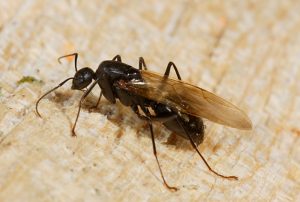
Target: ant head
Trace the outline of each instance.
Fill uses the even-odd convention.
[[[92,81],[95,75],[94,71],[91,69],[87,67],[81,69],[76,72],[72,83],[72,87],[71,88],[75,90],[80,90],[88,86]]]

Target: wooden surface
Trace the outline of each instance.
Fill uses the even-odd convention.
[[[294,1],[150,1],[54,1],[22,0],[6,1],[0,3],[0,167],[0,201],[202,201],[300,201],[300,95],[300,1]],[[155,123],[158,155],[168,182],[181,188],[178,192],[172,193],[163,186],[153,154],[149,131],[130,109],[123,107],[120,103],[113,105],[103,99],[99,108],[89,114],[87,107],[95,100],[99,91],[93,92],[80,116],[76,138],[71,137],[70,128],[75,118],[81,92],[70,91],[70,83],[41,101],[40,108],[43,119],[38,118],[34,111],[34,106],[38,97],[64,79],[74,74],[73,60],[67,60],[58,65],[57,58],[62,55],[79,51],[79,65],[96,68],[101,61],[120,54],[124,62],[137,67],[139,56],[143,56],[150,70],[162,73],[170,60],[176,63],[184,80],[209,90],[232,102],[247,112],[253,121],[253,131],[247,132],[228,128],[206,121],[206,138],[199,148],[213,168],[224,174],[239,176],[239,181],[224,180],[211,174],[187,141],[177,138],[176,142],[166,143],[171,132]],[[33,76],[42,82],[16,84],[24,76]]]

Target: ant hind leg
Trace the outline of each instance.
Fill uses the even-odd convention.
[[[173,67],[176,73],[178,79],[181,80],[181,77],[178,70],[176,66],[173,62],[169,62],[166,69],[164,76],[164,77],[168,78],[169,76],[171,67]]]
[[[223,178],[228,179],[238,180],[238,177],[236,176],[227,176],[219,173],[213,169],[212,169],[208,163],[202,155],[198,149],[196,144],[189,133],[186,131],[184,127],[180,124],[181,126],[184,130],[186,134],[189,139],[192,146],[196,151],[207,167],[208,169],[216,175]]]

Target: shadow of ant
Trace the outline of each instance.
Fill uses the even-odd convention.
[[[138,137],[146,137],[151,139],[150,131],[148,125],[145,121],[140,119],[130,108],[124,106],[119,102],[113,104],[102,98],[100,104],[96,109],[94,106],[97,101],[97,97],[91,93],[85,100],[82,105],[82,109],[87,111],[90,113],[99,113],[103,115],[107,116],[107,119],[120,127],[120,132],[115,135],[117,139],[121,138],[126,127],[129,125],[133,128],[136,128],[136,133]],[[172,133],[161,124],[154,121],[154,132],[156,140],[161,143],[169,146],[173,146],[177,149],[184,150],[194,151],[194,150],[189,141],[174,133]],[[64,91],[64,93],[57,91],[48,99],[63,107],[65,102],[71,105],[75,105],[79,94],[74,94],[74,91]],[[71,120],[71,124],[73,124]]]

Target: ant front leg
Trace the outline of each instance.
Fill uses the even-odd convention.
[[[181,77],[178,70],[176,66],[173,62],[169,62],[166,69],[164,76],[164,77],[168,78],[169,76],[171,67],[173,67],[176,73],[178,79],[181,80]]]
[[[144,57],[139,57],[139,70],[142,70],[144,66],[144,70],[147,70],[147,67],[145,62],[143,58]]]
[[[115,61],[122,62],[121,57],[120,55],[117,55],[111,60]]]
[[[102,96],[102,92],[101,92],[97,101],[96,105],[90,108],[89,110],[92,110],[97,108],[100,102]],[[120,55],[116,55],[115,58],[114,56],[112,60],[115,61],[122,62],[121,56]]]
[[[95,86],[98,82],[99,81],[98,79],[94,81],[89,88],[85,91],[80,100],[79,103],[77,115],[74,123],[72,127],[72,136],[75,137],[76,137],[76,135],[75,130],[76,126],[79,116],[81,109],[82,104],[87,96]],[[100,97],[101,99],[101,96]]]

